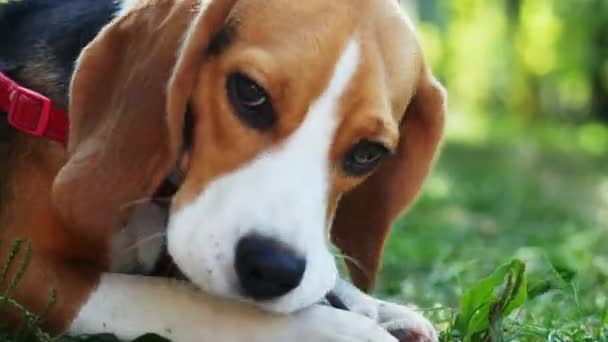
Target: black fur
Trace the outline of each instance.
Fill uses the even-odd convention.
[[[73,72],[75,61],[83,47],[94,38],[99,31],[112,17],[117,11],[117,7],[113,0],[11,0],[0,5],[0,70],[24,86],[50,97],[57,105],[67,110],[69,81]],[[0,142],[9,138],[11,131],[4,115],[0,111]]]
[[[0,69],[25,86],[52,97],[58,102],[67,104],[67,89],[77,56],[84,46],[93,39],[99,31],[112,17],[116,11],[116,6],[113,0],[9,0],[8,4],[0,5]],[[39,89],[44,82],[38,82],[23,71],[32,65],[42,70],[52,71],[54,75],[50,78],[57,83],[60,89]],[[50,75],[39,75],[42,79]]]

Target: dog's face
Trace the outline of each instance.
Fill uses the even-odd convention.
[[[329,232],[334,212],[340,196],[364,180],[384,159],[396,151],[399,135],[399,125],[415,86],[417,70],[421,65],[411,30],[400,20],[394,7],[394,18],[385,17],[388,8],[379,9],[367,3],[351,2],[304,1],[287,5],[279,1],[240,1],[234,7],[224,25],[214,39],[222,40],[200,68],[190,105],[194,123],[185,182],[174,200],[168,232],[169,251],[181,270],[194,282],[211,293],[230,297],[259,299],[259,304],[273,311],[294,311],[317,301],[334,286],[337,274],[333,255],[329,251]],[[246,250],[265,249],[259,257]]]
[[[330,1],[219,0],[206,2],[190,22],[182,18],[190,7],[142,9],[115,21],[83,52],[72,83],[70,140],[71,158],[55,183],[55,201],[69,219],[83,226],[104,228],[110,217],[124,218],[122,203],[150,193],[176,161],[186,176],[172,203],[167,237],[169,252],[183,273],[195,284],[213,294],[252,302],[272,312],[292,312],[318,301],[334,286],[337,274],[330,238],[363,270],[351,269],[356,283],[365,286],[372,282],[390,222],[412,201],[430,167],[442,133],[444,94],[426,70],[415,34],[396,1]],[[80,193],[72,174],[79,172],[80,181],[106,176],[94,168],[109,163],[119,169],[119,179],[107,177],[103,186],[121,189],[92,203],[78,200]],[[147,40],[130,34],[142,27],[160,27]],[[93,106],[106,115],[94,122],[86,112]],[[168,54],[174,41],[183,41],[176,60]],[[103,89],[91,88],[91,83],[107,87],[106,103],[98,100]],[[122,55],[103,56],[105,50],[124,48]],[[142,170],[136,183],[128,167]],[[133,90],[131,94],[118,94],[114,87]],[[158,24],[135,24],[139,20]],[[190,117],[184,117],[187,104]]]

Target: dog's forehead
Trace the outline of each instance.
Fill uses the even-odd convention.
[[[247,32],[264,33],[273,33],[275,37],[279,37],[295,33],[312,32],[322,29],[322,26],[331,26],[335,28],[348,22],[354,22],[358,20],[357,15],[360,11],[356,5],[362,1],[349,1],[331,1],[317,0],[299,1],[267,0],[239,0],[231,12],[231,16],[238,19],[239,24],[247,28]]]
[[[236,5],[231,14],[230,22],[236,26],[237,40],[247,45],[261,47],[269,52],[285,77],[297,77],[296,83],[305,84],[318,84],[322,87],[331,71],[342,50],[352,38],[357,40],[361,50],[359,72],[364,74],[356,78],[358,84],[377,83],[378,87],[359,96],[371,97],[383,96],[392,108],[396,120],[402,114],[414,91],[421,64],[420,48],[412,24],[396,0],[369,1],[365,0],[342,0],[338,1],[312,0],[288,2],[280,0],[240,0]],[[316,80],[307,83],[307,79]]]

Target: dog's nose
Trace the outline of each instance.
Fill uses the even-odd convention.
[[[291,250],[278,241],[273,239],[257,235],[249,235],[242,238],[238,243],[236,248],[235,267],[241,286],[246,295],[256,300],[270,299],[282,296],[298,286],[304,274],[306,263],[304,259],[298,256]]]

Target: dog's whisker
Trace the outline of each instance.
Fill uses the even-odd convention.
[[[334,257],[339,258],[345,260],[347,260],[360,270],[362,272],[367,275],[368,273],[358,260],[345,254],[338,252],[336,253],[334,253]]]
[[[143,198],[137,199],[123,204],[122,206],[121,204],[121,210],[125,210],[135,206],[150,203],[153,199],[153,197],[145,197]]]
[[[125,210],[131,208],[135,206],[141,205],[153,202],[158,202],[167,203],[171,202],[172,198],[173,197],[167,196],[163,196],[165,197],[146,197],[134,200],[126,203],[121,206],[121,210]]]
[[[122,249],[121,253],[125,254],[137,248],[142,244],[156,239],[162,238],[166,236],[166,232],[157,232],[159,233],[152,234],[146,237],[141,238],[132,244]]]

